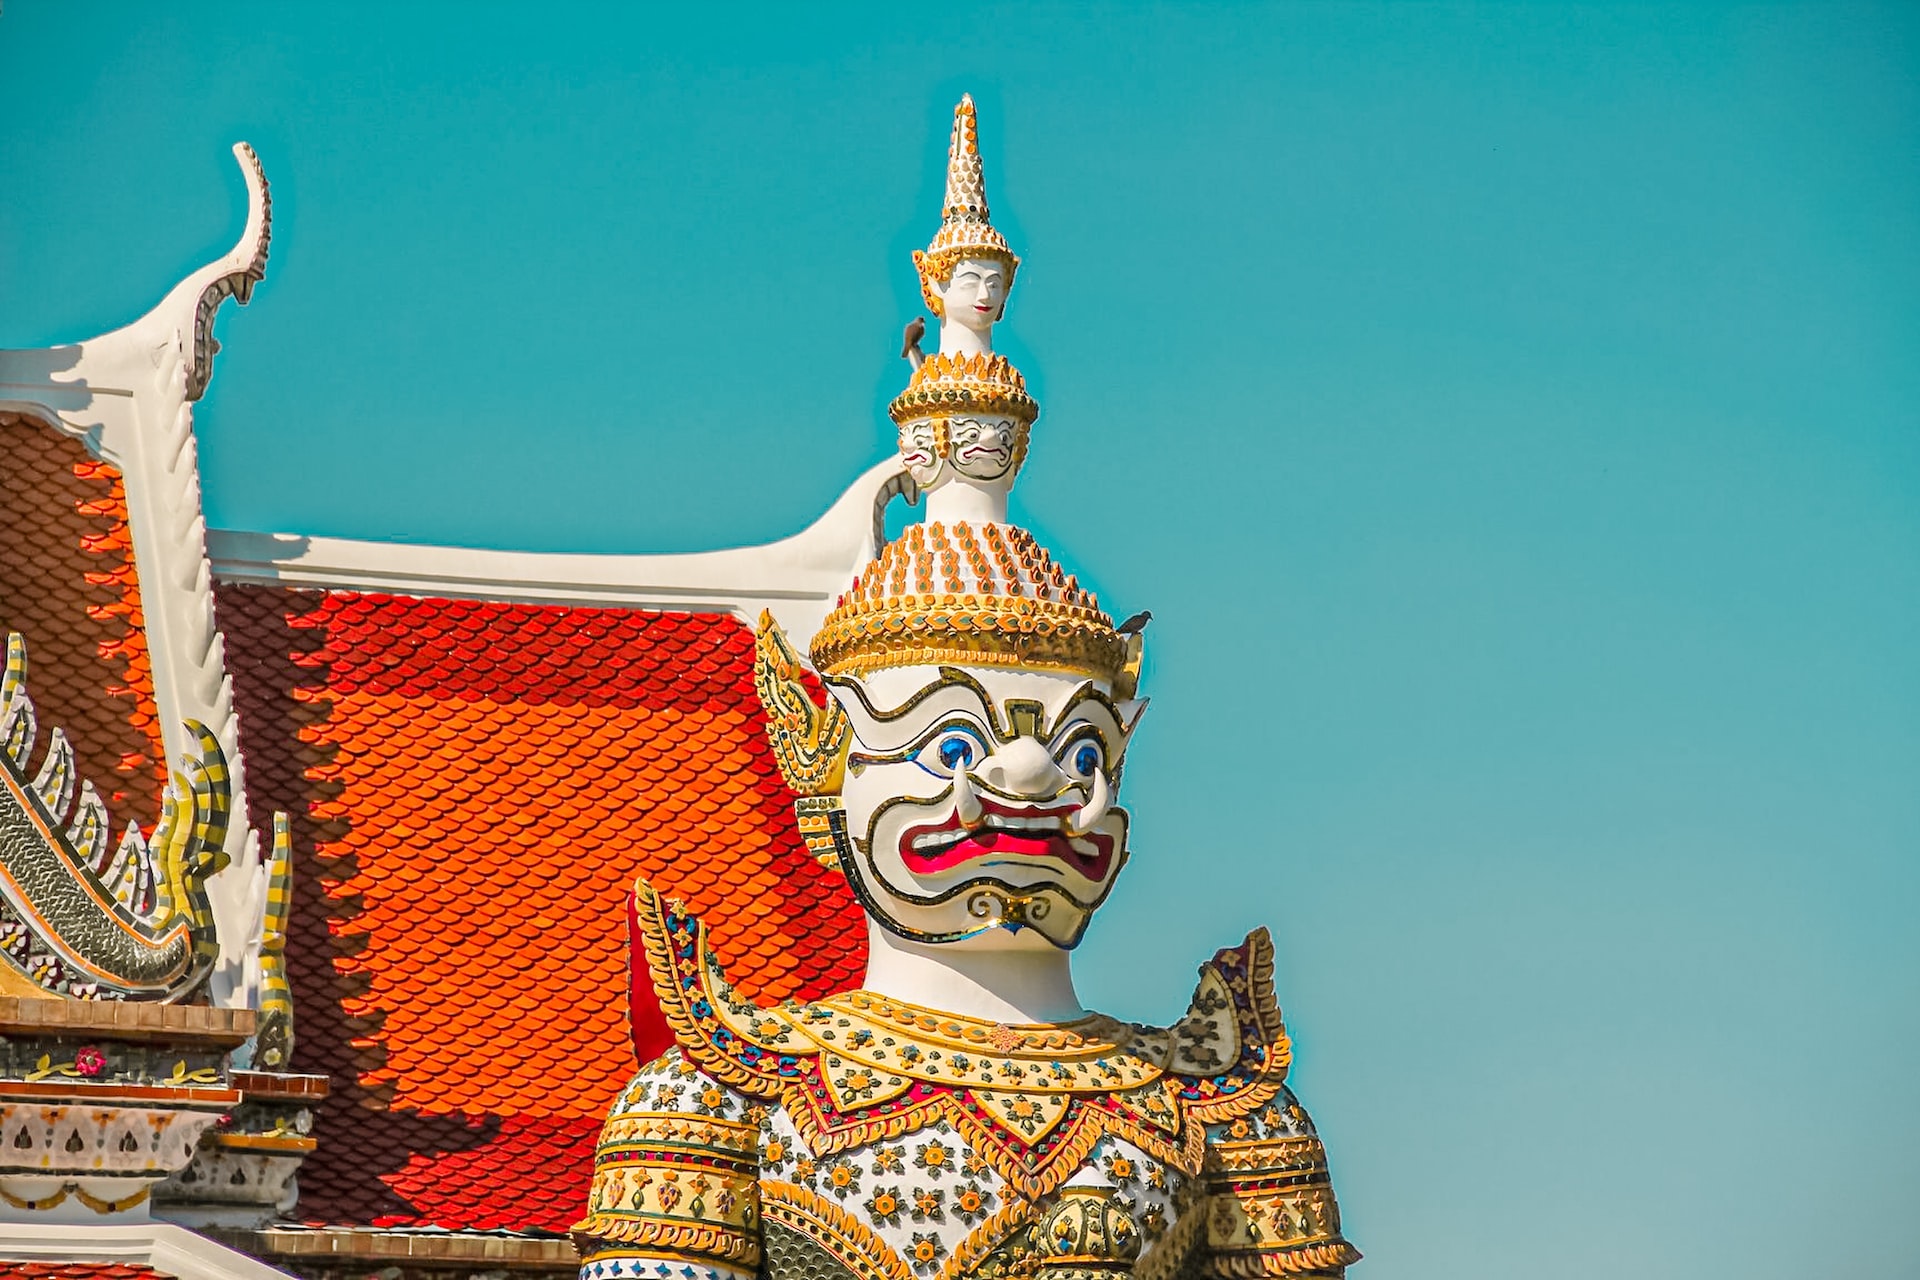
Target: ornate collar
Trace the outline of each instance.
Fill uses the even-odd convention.
[[[715,1077],[757,1098],[782,1101],[807,1144],[818,1154],[851,1149],[947,1120],[1022,1194],[1038,1198],[1071,1177],[1103,1134],[1113,1133],[1190,1173],[1199,1172],[1207,1125],[1248,1114],[1275,1096],[1284,1079],[1291,1052],[1271,986],[1271,943],[1263,929],[1206,964],[1187,1016],[1170,1028],[1148,1028],[1096,1015],[1063,1024],[1004,1025],[963,1018],[865,992],[851,992],[813,1003],[761,1007],[738,997],[707,947],[704,928],[677,903],[664,903],[643,879],[635,884],[635,911],[657,997],[684,1053]]]

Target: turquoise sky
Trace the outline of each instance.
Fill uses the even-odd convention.
[[[1370,1256],[1356,1278],[1909,1277],[1919,1272],[1920,1110],[1908,1072],[1920,1043],[1920,19],[1914,6],[1015,6],[91,5],[12,0],[0,21],[0,345],[43,346],[120,326],[235,238],[244,200],[227,146],[252,141],[274,186],[274,256],[251,307],[222,317],[223,352],[198,417],[209,518],[218,526],[550,549],[670,550],[762,541],[800,528],[888,446],[882,406],[904,379],[897,334],[918,304],[908,253],[935,230],[946,120],[963,88],[977,96],[995,219],[1026,258],[1002,333],[1044,406],[1016,511],[1120,613],[1151,607],[1150,712],[1127,774],[1138,852],[1082,953],[1087,998],[1123,1015],[1165,1020],[1183,1006],[1197,961],[1259,922],[1274,927],[1302,1094],[1326,1133],[1351,1234]]]

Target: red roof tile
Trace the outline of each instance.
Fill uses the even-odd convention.
[[[79,1262],[29,1262],[0,1260],[0,1280],[173,1280],[172,1275],[142,1264]]]
[[[164,753],[156,708],[122,480],[116,469],[91,457],[79,441],[34,421],[0,413],[0,515],[5,519],[5,550],[0,555],[0,632],[17,631],[27,639],[29,681],[44,744],[52,726],[63,728],[74,748],[80,777],[93,781],[118,825],[132,818],[148,828],[155,821],[165,780]]]
[[[297,883],[288,950],[298,1016],[295,1069],[332,1073],[337,1090],[322,1109],[319,1149],[302,1168],[299,1216],[320,1222],[562,1231],[580,1214],[603,1110],[635,1067],[628,1026],[625,894],[640,872],[703,915],[742,990],[760,999],[811,998],[857,984],[865,945],[858,911],[843,884],[812,862],[795,832],[751,684],[752,634],[732,617],[413,598],[226,584],[216,590],[255,822],[277,808],[293,817]]]

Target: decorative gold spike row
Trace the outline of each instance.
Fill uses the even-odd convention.
[[[1004,356],[952,356],[937,354],[926,359],[911,377],[908,388],[890,403],[889,413],[897,425],[935,415],[969,412],[1004,413],[1030,425],[1038,417],[1039,407],[1026,389],[1024,378]]]
[[[758,1263],[757,1127],[737,1122],[661,1112],[610,1119],[597,1148],[588,1217],[572,1229],[585,1260],[645,1249],[676,1258],[702,1259],[753,1269]]]
[[[844,711],[830,697],[825,708],[814,703],[802,681],[802,662],[769,612],[763,611],[756,634],[754,678],[756,691],[767,714],[767,733],[776,761],[789,788],[804,798],[839,792],[844,773],[844,765],[851,734]]]
[[[1204,1273],[1230,1280],[1263,1280],[1282,1277],[1303,1280],[1313,1277],[1333,1278],[1345,1274],[1344,1269],[1363,1258],[1361,1252],[1347,1241],[1341,1240],[1323,1244],[1302,1245],[1274,1251],[1217,1253],[1209,1257],[1204,1265]]]
[[[815,667],[826,675],[859,674],[895,666],[940,664],[1035,667],[1086,675],[1113,685],[1125,666],[1128,644],[1098,610],[1026,597],[984,597],[978,607],[951,607],[942,596],[906,595],[872,604],[861,602],[841,606],[830,613],[812,644]]]
[[[751,1271],[759,1266],[760,1250],[757,1235],[712,1224],[685,1221],[661,1222],[644,1219],[621,1219],[597,1212],[574,1226],[571,1232],[583,1263],[618,1257],[665,1257],[678,1261],[718,1263],[729,1271],[741,1268]]]
[[[1257,1277],[1290,1276],[1336,1270],[1360,1259],[1359,1251],[1341,1237],[1339,1208],[1329,1179],[1324,1149],[1316,1137],[1302,1137],[1222,1145],[1213,1152],[1223,1166],[1208,1179],[1214,1207],[1208,1221],[1209,1268],[1215,1275],[1247,1280]]]

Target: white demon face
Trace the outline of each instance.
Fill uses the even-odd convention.
[[[998,480],[1007,475],[1014,462],[1018,425],[1014,419],[1005,417],[958,417],[950,420],[948,426],[950,457],[957,472],[972,479],[984,481]]]
[[[915,419],[899,427],[898,442],[901,459],[916,483],[924,489],[932,486],[939,477],[942,465],[940,434],[934,419]]]
[[[1126,861],[1128,815],[1113,803],[1122,757],[1145,703],[1112,700],[1103,686],[1079,676],[996,668],[913,666],[830,680],[830,688],[851,722],[853,736],[843,790],[848,845],[841,859],[866,911],[888,931],[910,940],[938,944],[970,939],[1011,948],[1074,947]]]

